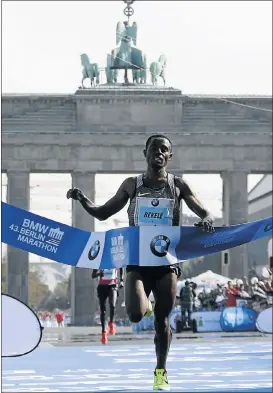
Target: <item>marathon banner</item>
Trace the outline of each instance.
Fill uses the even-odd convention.
[[[157,226],[130,227],[115,229],[104,232],[89,232],[72,227],[23,210],[2,202],[2,241],[8,245],[64,264],[79,267],[97,269],[108,269],[122,267],[127,265],[154,266],[170,265],[190,259],[215,253],[251,242],[260,238],[272,236],[272,217],[249,223],[225,227],[216,227],[214,233],[205,232],[199,227],[179,227]]]

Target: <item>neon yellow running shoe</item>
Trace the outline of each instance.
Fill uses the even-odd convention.
[[[170,389],[170,388],[167,377],[167,372],[163,369],[155,369],[154,376],[154,381],[153,390],[162,391],[169,391]]]
[[[148,299],[148,306],[147,311],[145,315],[145,317],[149,317],[153,316],[153,309],[151,301]]]

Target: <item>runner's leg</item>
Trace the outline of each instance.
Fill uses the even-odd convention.
[[[177,283],[177,273],[170,271],[161,277],[163,278],[156,281],[155,288],[153,292],[155,300],[154,314],[155,318],[155,338],[154,340],[156,349],[157,363],[156,369],[166,369],[166,363],[172,337],[171,331],[169,323],[169,317],[172,310],[175,304],[176,299]]]
[[[138,271],[130,271],[126,273],[125,290],[125,304],[127,313],[130,321],[134,323],[138,323],[143,317],[147,313],[149,303],[148,298],[151,292],[151,287],[152,283],[150,283],[148,279],[143,281],[143,275]]]
[[[100,318],[102,330],[102,333],[106,331],[106,300],[108,296],[108,290],[109,290],[108,286],[100,285],[98,285],[97,291],[99,300],[100,314]]]
[[[112,323],[114,322],[114,318],[115,310],[117,299],[117,295],[118,295],[116,287],[112,286],[110,289],[109,294],[109,299],[110,315],[110,323]]]
[[[109,289],[109,298],[108,296],[110,311],[110,320],[108,324],[109,326],[109,334],[111,335],[115,335],[116,331],[115,324],[114,325],[115,308],[118,295],[118,292],[116,287],[115,286],[111,286]]]

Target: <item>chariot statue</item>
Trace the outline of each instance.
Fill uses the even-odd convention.
[[[137,47],[137,25],[134,21],[131,26],[126,20],[125,22],[118,22],[116,29],[116,43],[117,47],[111,51],[111,54],[107,56],[107,67],[113,70],[124,70],[124,83],[127,84],[129,83],[128,70],[132,70],[133,75],[133,79],[138,80],[146,80],[146,70],[147,66],[146,61],[146,56],[142,50]]]

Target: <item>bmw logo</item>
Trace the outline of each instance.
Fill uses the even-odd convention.
[[[99,240],[96,240],[91,247],[88,254],[88,258],[89,260],[93,260],[98,256],[100,249],[100,244]]]
[[[158,257],[162,257],[166,256],[167,253],[171,242],[169,238],[163,235],[157,235],[151,242],[150,247],[151,251],[154,255]]]
[[[272,222],[271,224],[267,224],[264,229],[264,232],[268,232],[268,231],[272,230]]]
[[[152,206],[156,207],[157,206],[159,205],[159,200],[157,199],[153,199],[151,202]]]

